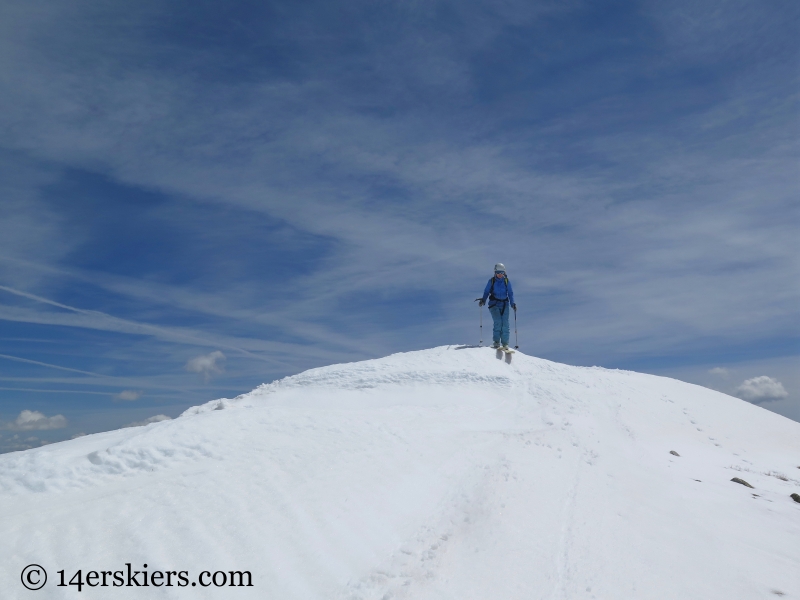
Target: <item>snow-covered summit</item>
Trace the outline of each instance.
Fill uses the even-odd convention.
[[[94,435],[0,458],[0,495],[3,560],[0,570],[2,598],[27,597],[18,573],[29,563],[41,564],[51,576],[37,598],[184,598],[513,598],[651,598],[655,599],[800,597],[800,506],[789,495],[800,492],[800,424],[734,398],[675,380],[630,372],[566,366],[517,353],[510,359],[487,348],[449,346],[307,371],[260,387],[238,398],[218,400],[187,410],[179,419]],[[120,587],[113,589],[57,587],[57,571],[121,570],[126,564],[162,571],[186,571],[190,583],[203,571],[251,571],[253,588]],[[750,483],[753,489],[730,481],[734,476]]]

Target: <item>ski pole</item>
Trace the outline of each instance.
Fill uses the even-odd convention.
[[[517,321],[517,313],[516,308],[514,308],[515,326],[515,349],[519,348],[518,342]]]
[[[481,298],[479,298],[474,301],[479,302],[480,326],[480,337],[479,346],[482,346],[482,307],[480,303]]]

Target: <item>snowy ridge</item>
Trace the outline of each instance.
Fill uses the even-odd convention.
[[[630,372],[566,366],[518,353],[510,360],[487,348],[449,346],[356,363],[319,368],[268,384],[236,398],[216,400],[188,410],[179,419],[95,435],[0,458],[0,501],[4,541],[13,559],[0,566],[0,588],[20,597],[18,568],[33,562],[51,569],[116,569],[128,562],[166,569],[249,569],[255,586],[234,591],[192,588],[191,597],[363,599],[406,598],[650,598],[654,599],[800,597],[800,506],[789,495],[800,490],[800,424],[734,398],[683,382]],[[185,589],[116,590],[113,597],[188,598]],[[104,597],[102,590],[74,591],[47,586],[37,598]],[[731,482],[733,476],[746,480],[754,489]]]

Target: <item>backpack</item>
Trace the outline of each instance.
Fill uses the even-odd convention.
[[[495,297],[493,292],[496,279],[497,278],[493,276],[491,280],[491,284],[489,298],[491,301],[500,302],[504,302],[509,300],[508,296],[508,292],[509,280],[507,276],[503,277],[507,288],[507,297],[504,299],[499,299]]]

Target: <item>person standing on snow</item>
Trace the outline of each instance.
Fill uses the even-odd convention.
[[[497,263],[494,268],[494,275],[487,283],[483,295],[479,300],[479,306],[483,306],[489,298],[488,307],[493,319],[493,348],[501,348],[507,352],[510,332],[509,317],[511,309],[517,311],[512,288],[505,271],[505,266],[501,263]]]

